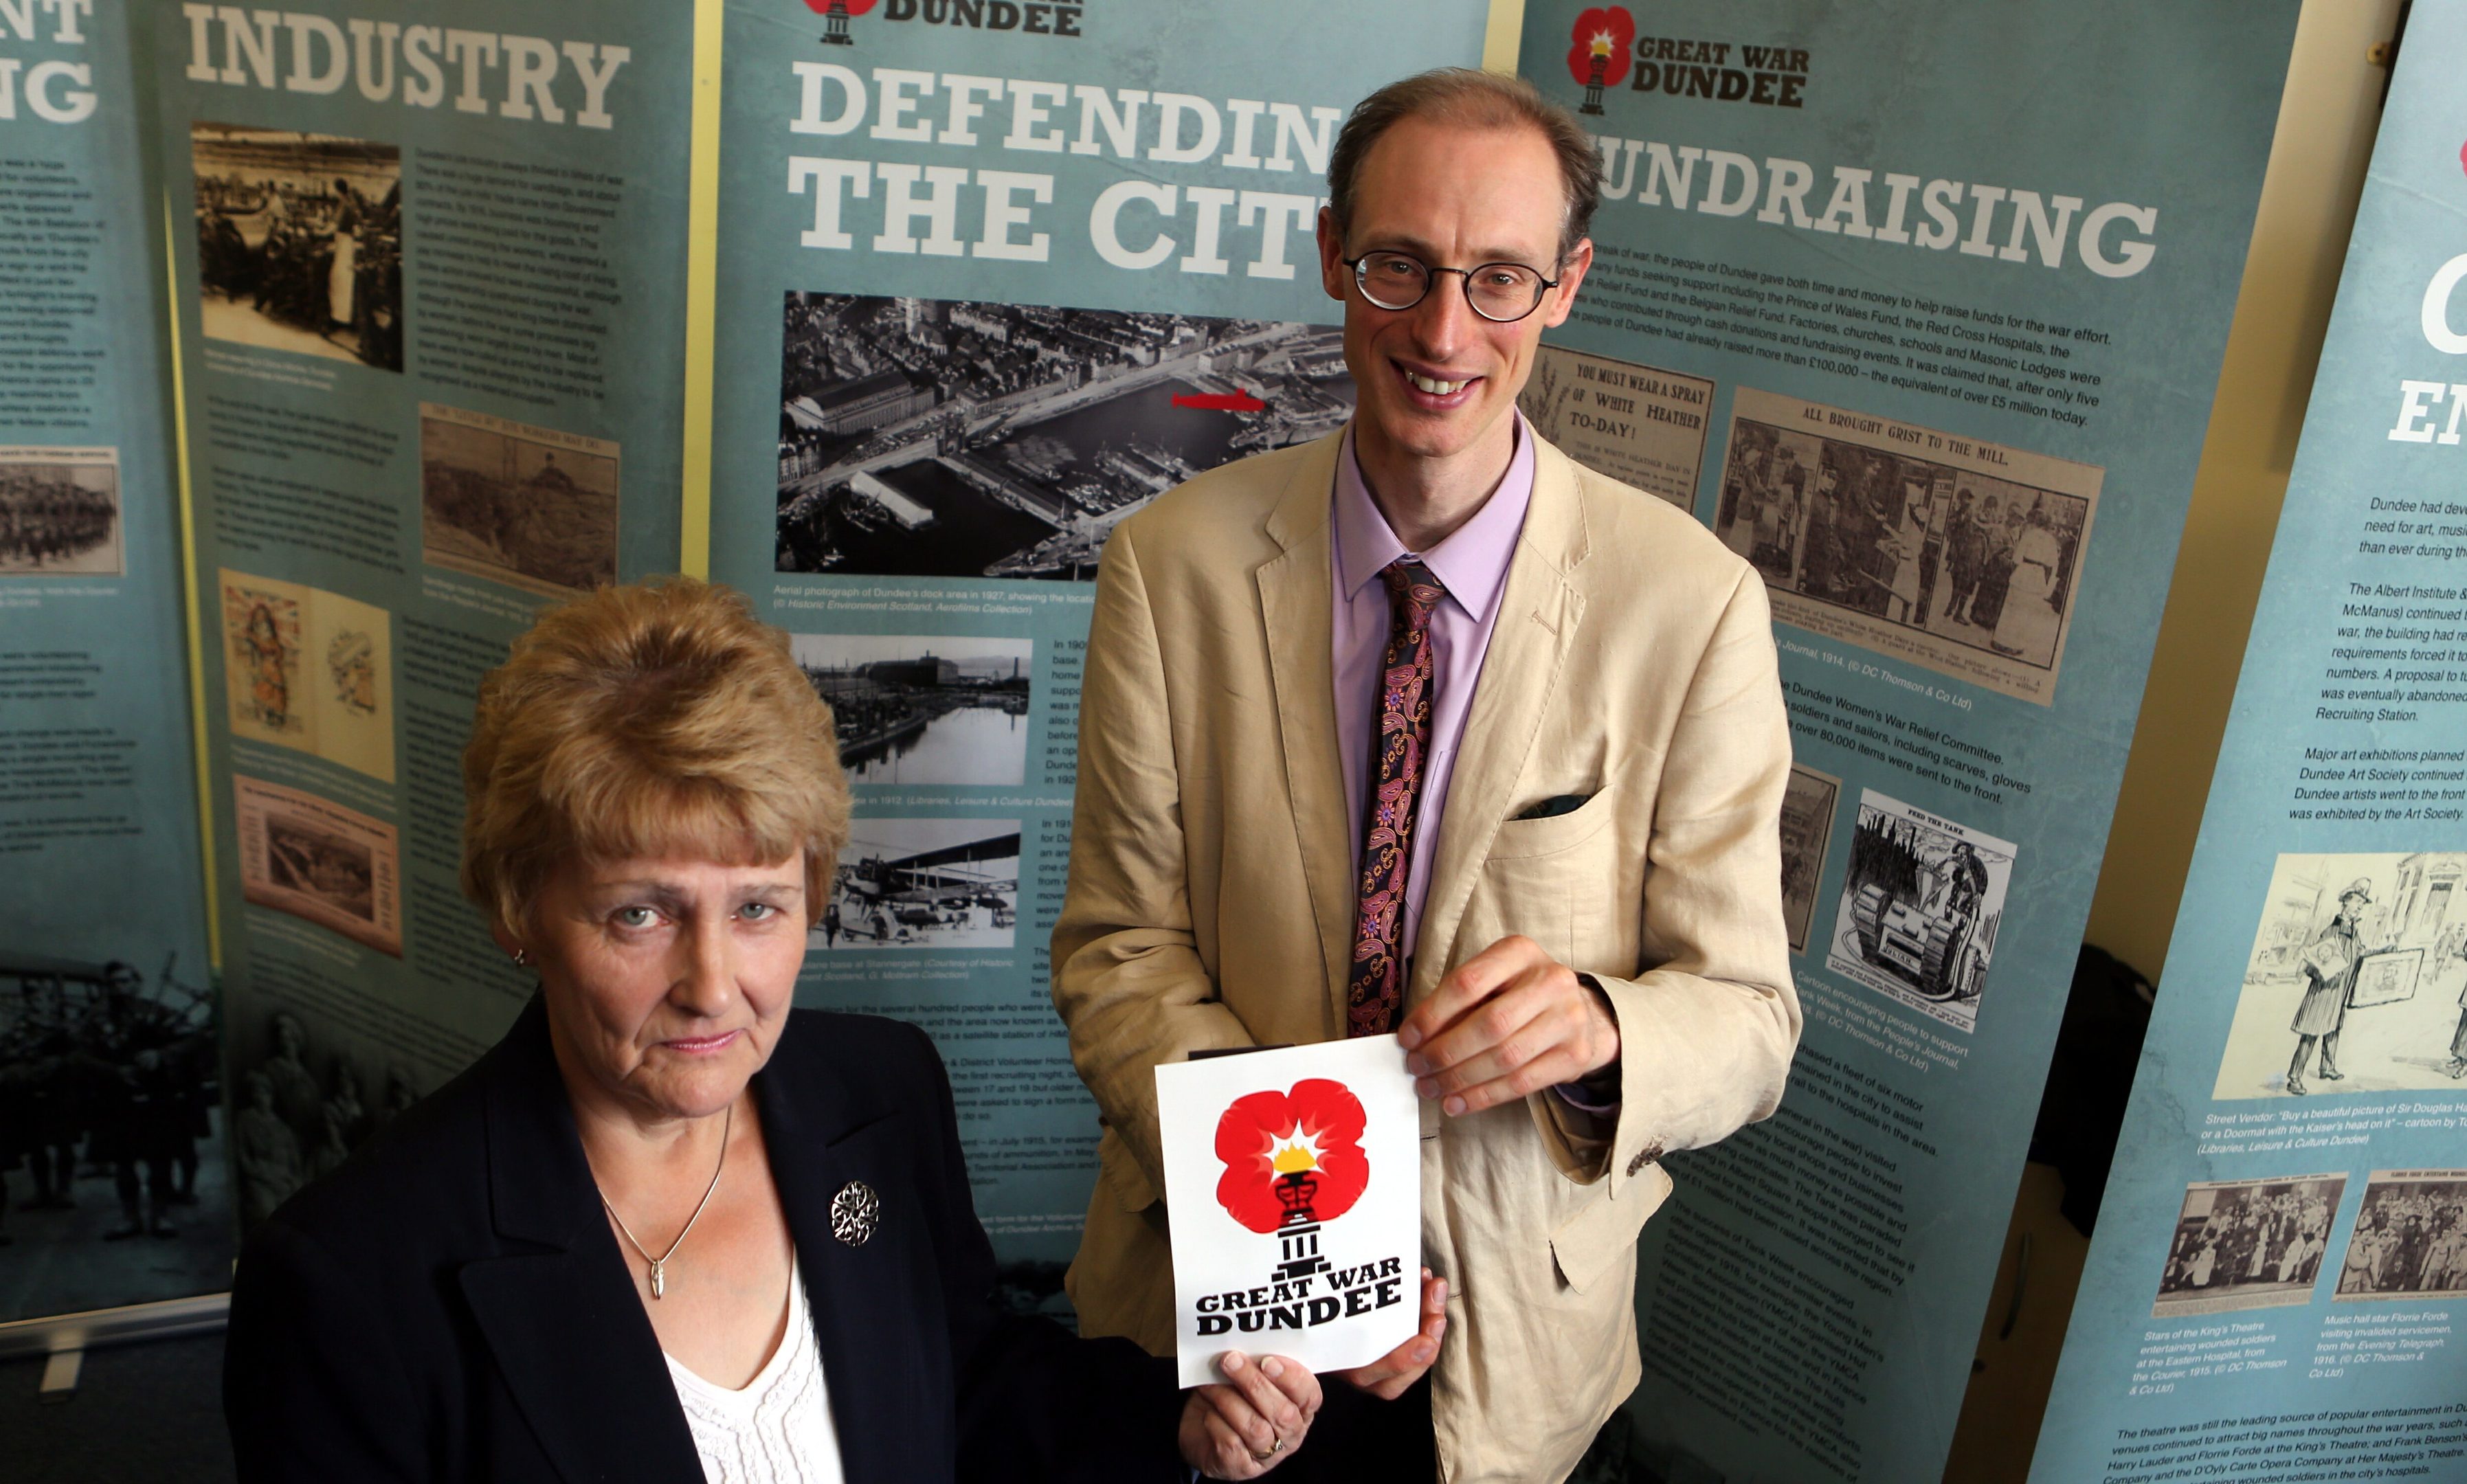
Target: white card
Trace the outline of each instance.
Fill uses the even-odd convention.
[[[1180,1383],[1186,1387],[1221,1380],[1213,1361],[1227,1349],[1292,1358],[1317,1372],[1359,1366],[1392,1351],[1419,1326],[1420,1180],[1419,1112],[1401,1046],[1389,1035],[1161,1065],[1156,1072],[1173,1262]]]

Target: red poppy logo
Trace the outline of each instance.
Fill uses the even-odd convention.
[[[1272,1233],[1283,1225],[1333,1220],[1351,1208],[1367,1187],[1370,1166],[1360,1145],[1368,1119],[1362,1104],[1344,1084],[1328,1079],[1305,1079],[1285,1091],[1264,1091],[1238,1098],[1220,1115],[1214,1148],[1225,1168],[1217,1186],[1217,1199],[1234,1219],[1254,1232]]]
[[[1584,10],[1577,17],[1573,30],[1568,64],[1575,82],[1589,86],[1617,85],[1627,77],[1635,35],[1635,25],[1626,8],[1618,6]]]
[[[874,8],[878,0],[803,0],[808,9],[818,14],[828,15],[834,13],[852,16],[865,14]]]

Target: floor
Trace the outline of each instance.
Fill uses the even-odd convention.
[[[45,1360],[39,1357],[0,1362],[0,1439],[7,1439],[5,1474],[11,1484],[215,1484],[237,1479],[220,1411],[221,1334],[214,1334],[108,1347],[87,1353],[78,1389],[65,1400],[45,1402],[38,1393]]]

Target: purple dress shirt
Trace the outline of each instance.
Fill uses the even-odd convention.
[[[1417,556],[1449,594],[1432,616],[1430,631],[1435,696],[1407,886],[1400,947],[1411,963],[1456,757],[1535,483],[1533,436],[1521,413],[1514,413],[1515,451],[1500,483],[1473,517],[1428,551],[1411,552],[1395,535],[1372,498],[1359,467],[1349,426],[1339,460],[1332,506],[1332,666],[1335,708],[1351,859],[1359,863],[1380,674],[1391,625],[1391,600],[1378,573],[1398,557]],[[1570,1106],[1597,1119],[1615,1117],[1618,1107],[1617,1085],[1606,1068],[1598,1086],[1569,1083],[1553,1090]]]

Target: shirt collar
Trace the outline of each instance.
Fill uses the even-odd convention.
[[[1533,436],[1520,411],[1512,412],[1515,450],[1506,472],[1481,508],[1462,526],[1426,552],[1411,553],[1392,529],[1371,496],[1355,457],[1354,431],[1348,423],[1337,469],[1332,514],[1339,590],[1349,601],[1388,565],[1402,556],[1418,555],[1461,610],[1479,621],[1490,613],[1501,593],[1533,490],[1536,463]]]

